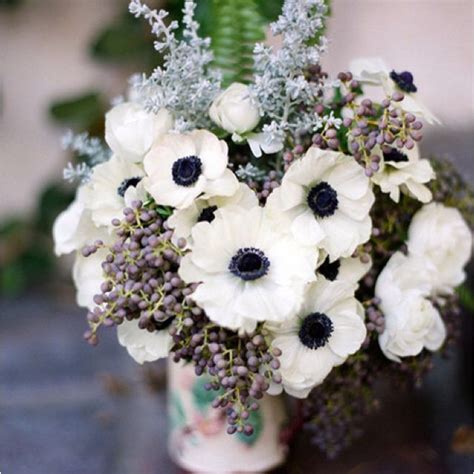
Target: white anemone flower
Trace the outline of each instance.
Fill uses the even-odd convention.
[[[232,196],[238,188],[238,181],[234,174],[227,168],[228,162],[228,149],[227,144],[208,131],[202,130],[196,130],[187,134],[167,134],[155,144],[145,158],[144,163],[146,174],[145,187],[158,204],[171,206],[180,209],[190,206],[197,197],[209,198],[215,196]]]
[[[68,254],[74,251],[79,250],[88,243],[92,242],[98,239],[104,239],[108,233],[104,227],[98,228],[92,220],[91,211],[85,207],[90,189],[88,185],[84,185],[78,188],[75,200],[71,203],[69,207],[60,214],[56,219],[53,226],[54,251],[57,256]]]
[[[125,102],[114,107],[106,114],[105,127],[105,139],[113,153],[128,161],[135,162],[141,162],[146,154],[152,146],[154,142],[170,130],[173,126],[174,122],[171,114],[167,109],[162,109],[156,114],[145,110],[140,104],[131,102]]]
[[[438,311],[428,299],[431,291],[431,273],[436,270],[427,259],[411,256],[406,256],[397,251],[390,259],[378,277],[375,288],[375,296],[381,300],[380,306],[385,318],[385,330],[379,337],[379,345],[386,357],[399,363],[402,357],[417,356],[425,348],[431,351],[436,351],[441,347],[446,337],[446,329]]]
[[[326,254],[322,253],[320,259],[317,270],[317,274],[321,275],[329,281],[342,281],[354,284],[357,284],[369,271],[372,265],[372,261],[369,257],[367,261],[363,261],[361,257],[355,257],[341,258],[332,262]]]
[[[375,199],[371,187],[369,178],[365,175],[364,170],[353,158],[338,152],[322,150],[313,146],[303,158],[295,161],[284,175],[281,186],[273,191],[267,202],[267,207],[274,218],[280,221],[283,228],[290,229],[294,236],[305,245],[317,245],[326,251],[332,261],[342,257],[350,257],[358,246],[368,241],[371,234],[372,224],[369,213]]]
[[[231,196],[217,196],[206,199],[204,198],[197,198],[188,208],[175,210],[168,220],[168,224],[170,228],[174,229],[173,240],[175,242],[183,237],[189,243],[191,243],[191,233],[194,226],[201,222],[212,222],[215,217],[215,212],[219,209],[228,206],[238,206],[245,209],[251,209],[258,206],[258,199],[254,191],[245,184],[241,182],[235,194]]]
[[[146,194],[142,181],[144,174],[143,168],[136,164],[132,163],[114,155],[106,162],[98,165],[94,167],[90,183],[90,191],[87,198],[86,207],[91,210],[94,223],[98,226],[111,226],[111,221],[115,218],[121,218],[123,209],[134,200],[145,200]]]
[[[311,390],[323,381],[333,368],[344,363],[348,356],[357,352],[363,343],[366,337],[363,308],[354,296],[355,286],[349,283],[341,281],[331,282],[322,277],[318,281],[309,285],[305,293],[302,306],[296,317],[289,321],[278,325],[267,325],[274,337],[272,344],[283,352],[279,358],[283,389],[289,394],[298,398],[306,398]]]
[[[419,149],[416,144],[411,150],[405,148],[401,149],[390,147],[384,147],[379,154],[383,156],[380,165],[379,171],[372,176],[372,181],[379,186],[382,192],[389,194],[391,199],[398,203],[400,199],[400,192],[419,200],[422,204],[432,201],[432,194],[426,184],[437,177],[428,159],[420,159]]]
[[[172,340],[168,327],[172,320],[166,321],[160,328],[153,332],[149,332],[148,330],[139,328],[137,320],[130,321],[125,320],[117,327],[118,342],[126,348],[129,354],[137,363],[142,364],[145,362],[150,362],[167,357],[172,345]]]
[[[283,321],[292,317],[298,311],[306,284],[315,280],[315,271],[317,260],[317,250],[300,245],[289,233],[278,232],[262,207],[256,207],[250,210],[237,207],[227,207],[216,211],[216,217],[212,223],[203,223],[194,227],[192,233],[192,250],[182,260],[179,272],[182,279],[188,283],[201,283],[191,296],[213,321],[232,330],[251,331],[255,329],[257,321]]]
[[[417,94],[417,88],[414,83],[413,75],[409,72],[405,71],[398,73],[394,70],[390,70],[386,64],[379,58],[361,58],[351,62],[350,69],[355,79],[359,82],[382,87],[387,95],[390,96],[396,91],[400,91],[404,94],[404,98],[399,104],[402,109],[424,119],[431,124],[440,123],[439,119],[432,114],[428,109],[420,100]]]
[[[435,271],[431,272],[430,276],[434,293],[451,294],[455,288],[463,283],[466,277],[464,267],[469,261],[472,253],[473,239],[472,231],[466,223],[458,209],[447,207],[440,203],[432,203],[422,207],[413,218],[408,231],[408,239],[407,243],[409,255],[416,256],[428,261],[435,267]]]

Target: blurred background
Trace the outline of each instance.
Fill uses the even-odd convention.
[[[55,262],[49,235],[53,219],[72,199],[73,189],[62,182],[62,169],[70,158],[61,148],[61,138],[67,128],[103,135],[103,116],[113,98],[125,92],[128,77],[134,72],[149,71],[156,63],[147,26],[127,14],[127,0],[0,0],[0,473],[169,473],[178,472],[168,460],[165,443],[166,429],[163,367],[139,369],[109,334],[97,349],[91,349],[80,339],[85,326],[85,313],[75,308],[67,261]],[[469,182],[474,176],[474,6],[473,0],[333,0],[327,33],[331,46],[322,64],[331,75],[348,68],[352,58],[379,55],[394,69],[412,71],[423,100],[444,124],[426,128],[421,152],[452,158]],[[401,397],[387,396],[387,409],[370,421],[366,436],[334,463],[312,454],[302,437],[284,472],[419,473],[465,473],[474,471],[472,416],[472,317],[466,316],[463,347],[448,361],[440,361],[421,391]],[[281,0],[261,0],[261,12],[269,19],[276,17]],[[200,18],[207,33],[212,27],[207,0],[198,0]],[[183,0],[149,0],[149,5],[163,5],[177,17]]]

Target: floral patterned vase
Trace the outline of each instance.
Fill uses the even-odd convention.
[[[283,463],[287,453],[287,446],[280,441],[280,434],[286,420],[285,409],[281,398],[268,396],[260,401],[260,409],[251,415],[255,431],[250,437],[242,434],[228,435],[226,431],[227,426],[225,416],[211,406],[214,394],[206,390],[204,386],[207,381],[206,376],[196,377],[192,367],[176,364],[170,361],[168,365],[168,396],[169,426],[168,449],[173,460],[181,467],[191,472],[208,473],[262,473]]]

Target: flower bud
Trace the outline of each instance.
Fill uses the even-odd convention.
[[[233,83],[229,88],[224,91],[216,98],[211,106],[209,113],[212,120],[219,126],[230,133],[242,134],[253,130],[257,125],[260,119],[259,110],[257,106],[252,100],[249,93],[249,89],[246,85],[239,83]]]

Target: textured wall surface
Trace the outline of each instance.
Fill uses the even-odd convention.
[[[0,194],[0,215],[30,209],[42,184],[53,176],[59,176],[65,159],[58,143],[63,132],[47,121],[47,107],[52,99],[87,90],[97,85],[110,92],[111,97],[120,92],[125,83],[124,71],[94,64],[87,56],[86,48],[89,40],[116,10],[117,0],[25,0],[24,5],[15,12],[0,11]],[[362,56],[383,56],[393,68],[413,70],[421,95],[444,122],[444,127],[427,129],[424,151],[449,153],[472,175],[474,171],[473,67],[474,29],[472,0],[334,0],[333,16],[328,33],[331,40],[330,54],[323,60],[331,74],[347,68],[351,58]]]

